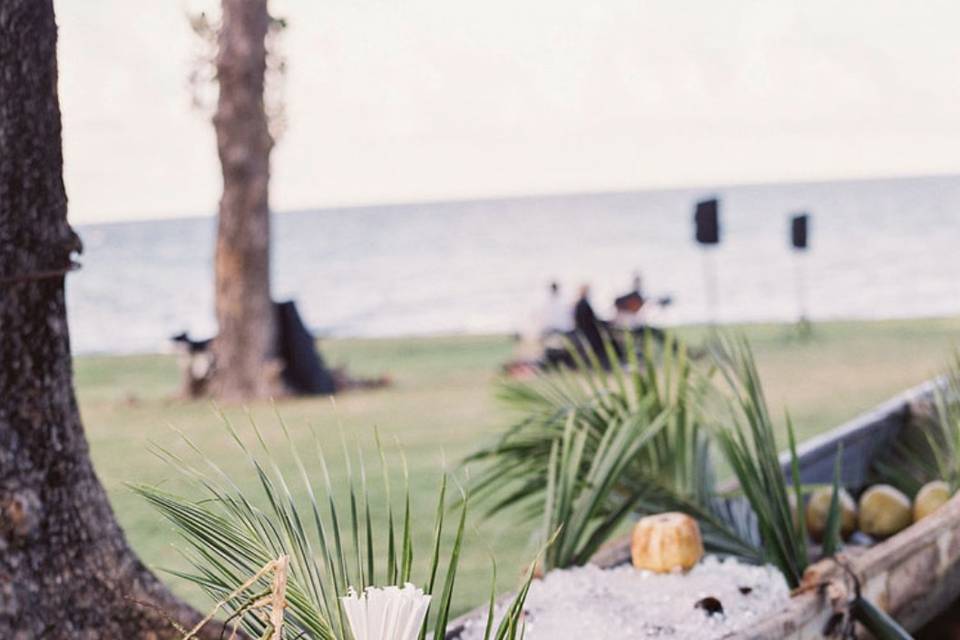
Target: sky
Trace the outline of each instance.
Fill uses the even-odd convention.
[[[278,210],[381,203],[783,181],[800,181],[960,172],[960,74],[959,4],[954,0],[787,1],[783,0],[473,0],[277,0],[271,7],[290,24],[281,41],[288,63],[285,93],[289,127],[273,153],[272,208]],[[212,128],[206,115],[192,108],[186,80],[198,45],[187,23],[187,12],[211,7],[209,0],[55,0],[60,30],[60,93],[64,124],[65,175],[73,223],[214,213],[221,185]]]

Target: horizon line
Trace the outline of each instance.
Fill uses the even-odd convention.
[[[732,182],[712,185],[672,185],[637,189],[619,188],[589,190],[507,194],[484,196],[469,196],[454,198],[431,198],[374,202],[346,202],[341,204],[301,207],[270,211],[270,215],[278,215],[342,211],[347,212],[392,207],[408,207],[447,204],[469,204],[600,196],[613,196],[646,193],[663,193],[700,190],[704,192],[744,188],[774,186],[807,186],[840,183],[890,182],[929,179],[960,178],[959,171],[916,174],[882,175],[825,179]],[[79,227],[217,218],[216,210],[209,213],[177,213],[167,216],[150,216],[94,220],[75,223],[70,226]]]

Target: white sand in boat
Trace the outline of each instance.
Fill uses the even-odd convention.
[[[781,610],[788,602],[789,590],[781,574],[774,567],[747,565],[731,559],[723,560],[710,556],[687,573],[659,575],[625,566],[604,570],[592,565],[554,572],[532,585],[526,604],[526,640],[560,640],[657,638],[709,640],[745,628],[766,616]],[[461,640],[482,640],[484,620],[470,621],[461,636]],[[696,604],[704,598],[714,598],[722,605],[723,613],[712,613]]]

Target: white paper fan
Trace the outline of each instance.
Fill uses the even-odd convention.
[[[391,586],[383,588],[369,587],[359,597],[353,589],[341,600],[355,640],[416,640],[426,615],[431,596],[425,595],[421,589],[407,582],[402,588]]]

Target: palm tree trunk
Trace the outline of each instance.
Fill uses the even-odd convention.
[[[66,221],[67,204],[62,175],[61,122],[57,92],[56,31],[52,0],[0,0],[0,638],[15,640],[51,639],[164,640],[181,637],[170,619],[189,626],[199,620],[199,614],[174,597],[129,548],[91,463],[73,389],[72,366],[64,300],[64,275],[81,243]],[[217,629],[211,628],[204,637],[217,638]]]
[[[264,102],[264,80],[266,68],[266,38],[270,21],[266,0],[222,0],[222,23],[217,61],[219,96],[214,122],[223,179],[223,192],[219,210],[215,266],[215,297],[219,334],[214,343],[215,367],[211,389],[216,396],[228,400],[269,397],[279,391],[279,368],[275,361],[275,321],[270,292],[269,246],[270,226],[268,202],[269,160],[272,144]]]

